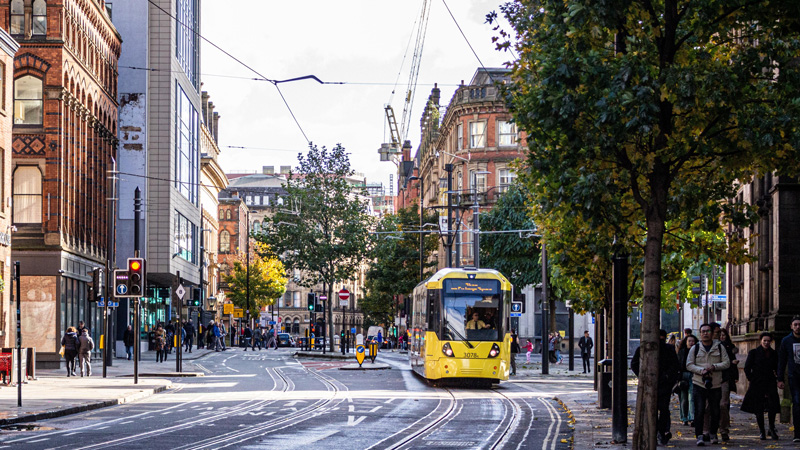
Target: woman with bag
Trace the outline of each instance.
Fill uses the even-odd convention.
[[[162,362],[166,361],[166,347],[167,343],[166,338],[166,334],[163,328],[159,324],[159,326],[155,333],[155,344],[157,355],[157,362]]]
[[[75,375],[75,359],[78,354],[79,342],[75,327],[69,327],[62,338],[61,343],[63,350],[63,355],[66,361],[67,375],[69,377]]]
[[[689,351],[697,342],[695,335],[687,335],[680,343],[678,351],[678,356],[680,372],[680,377],[678,393],[680,401],[680,418],[684,425],[691,426],[694,419],[694,405],[692,393],[692,372],[688,371],[686,365]]]
[[[775,418],[780,409],[780,404],[777,391],[777,375],[778,359],[777,352],[771,348],[772,336],[768,331],[760,334],[760,346],[750,351],[745,364],[744,372],[750,384],[741,405],[741,411],[754,414],[760,431],[760,440],[766,440],[766,434],[764,420],[764,412],[768,413],[769,427],[769,435],[774,440],[780,439],[775,429]]]

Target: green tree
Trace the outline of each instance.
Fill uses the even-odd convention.
[[[405,301],[416,285],[420,282],[420,269],[419,228],[419,218],[418,205],[413,204],[409,207],[401,209],[395,214],[385,216],[376,227],[377,233],[373,235],[370,248],[370,258],[372,262],[367,272],[365,281],[366,295],[361,304],[361,308],[369,322],[364,325],[390,323],[394,309],[402,306],[393,300],[395,295],[403,295]],[[423,236],[423,279],[428,278],[438,265],[437,261],[430,256],[437,247],[437,236],[432,233]],[[437,219],[435,214],[427,214],[424,223],[435,223]]]
[[[299,166],[288,176],[283,208],[278,208],[271,219],[269,231],[258,235],[258,239],[268,244],[270,249],[280,256],[286,267],[300,270],[303,276],[299,283],[308,288],[322,283],[328,299],[333,299],[333,284],[352,278],[366,258],[371,221],[363,191],[347,179],[355,175],[344,147],[338,144],[331,149],[310,144],[307,154],[298,154]],[[331,300],[326,305],[330,348],[333,352],[333,336]]]
[[[227,297],[231,299],[234,305],[244,309],[249,317],[253,317],[263,307],[272,304],[285,293],[288,279],[282,262],[274,256],[261,256],[257,254],[250,259],[249,271],[246,261],[235,261],[231,273],[221,275],[229,287]],[[263,254],[268,255],[269,253],[262,250]]]
[[[800,4],[793,0],[760,1],[756,0],[632,0],[588,3],[580,0],[519,0],[500,7],[515,31],[501,36],[500,48],[513,48],[519,57],[513,64],[513,83],[507,90],[517,123],[528,133],[530,177],[537,180],[532,194],[544,213],[568,207],[589,224],[613,234],[622,245],[634,236],[643,244],[642,357],[632,448],[656,448],[656,398],[659,316],[662,292],[662,260],[674,227],[686,224],[694,231],[718,232],[721,225],[745,225],[753,216],[740,202],[724,201],[734,197],[738,180],[749,180],[753,174],[779,169],[796,176],[800,141],[800,74],[798,70]],[[738,235],[728,234],[728,245],[741,245]]]

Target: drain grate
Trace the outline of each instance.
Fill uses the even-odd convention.
[[[478,443],[474,441],[444,440],[429,440],[425,439],[426,446],[445,447],[475,447]]]

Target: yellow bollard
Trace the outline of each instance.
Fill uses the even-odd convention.
[[[101,351],[104,347],[104,335],[102,335],[100,336],[100,340],[99,349],[101,349]]]

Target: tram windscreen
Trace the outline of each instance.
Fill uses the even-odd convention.
[[[444,319],[443,336],[445,340],[480,341],[498,341],[502,335],[502,294],[499,281],[479,279],[475,280],[453,279],[448,279],[444,281],[443,299]]]

